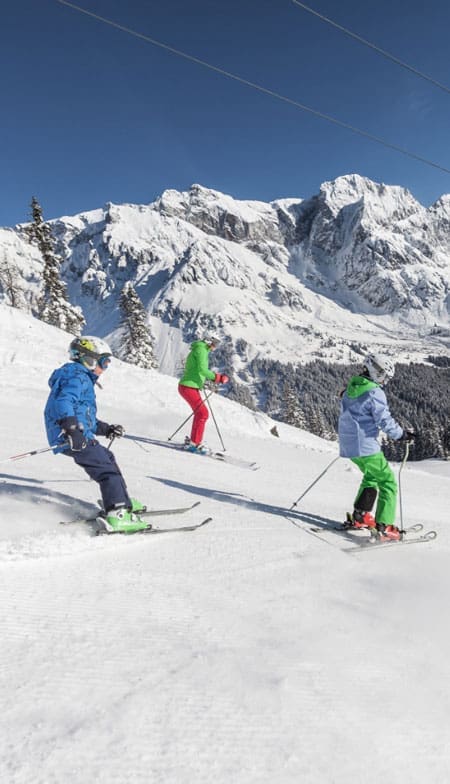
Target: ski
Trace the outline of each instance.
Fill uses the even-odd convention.
[[[408,537],[397,540],[387,540],[381,541],[372,537],[364,539],[360,543],[353,547],[345,548],[344,552],[356,552],[368,549],[383,547],[402,546],[410,544],[415,544],[433,541],[437,536],[437,532],[433,530],[430,530],[419,536],[415,537]]]
[[[206,525],[212,521],[213,517],[209,517],[197,524],[170,528],[157,528],[149,527],[135,532],[119,531],[108,531],[103,528],[98,527],[94,535],[99,536],[104,536],[118,535],[133,536],[141,534],[157,534],[168,533],[191,532],[196,530]],[[101,517],[98,520],[101,526],[102,522]]]
[[[334,524],[330,524],[321,528],[317,528],[311,529],[315,532],[319,532],[321,530],[330,530],[338,532],[345,532],[350,534],[354,533],[359,534],[359,532],[369,532],[374,529],[371,529],[366,527],[358,528],[352,525],[345,523],[341,524],[338,523]],[[406,534],[411,533],[417,533],[423,530],[424,525],[419,523],[402,530],[402,533]],[[363,538],[358,536],[358,538]]]
[[[204,456],[208,457],[239,467],[245,468],[254,471],[259,470],[260,466],[255,462],[251,462],[240,458],[236,458],[225,454],[221,452],[207,452]]]
[[[156,446],[160,446],[185,452],[188,454],[206,457],[230,464],[235,466],[254,471],[259,470],[260,467],[258,463],[235,457],[228,455],[223,452],[210,450],[204,453],[189,452],[183,443],[175,443],[161,440],[149,437],[145,438],[141,436],[126,435],[124,437],[139,443],[144,443]]]
[[[195,508],[200,505],[201,501],[195,501],[192,505],[185,507],[180,507],[168,509],[152,510],[147,510],[141,513],[138,513],[139,516],[149,517],[157,516],[172,515],[183,514]]]
[[[328,531],[342,535],[345,539],[353,544],[353,547],[344,547],[343,552],[356,552],[362,550],[380,547],[399,545],[424,543],[434,540],[437,536],[437,532],[432,530],[424,533],[419,536],[410,536],[410,534],[418,534],[425,527],[420,523],[410,526],[402,531],[403,537],[399,540],[380,540],[367,528],[356,528],[345,523],[341,524],[326,520],[322,517],[320,526],[310,526],[305,530],[317,536],[323,541],[329,544],[334,544],[321,535]],[[364,535],[365,532],[369,533],[369,536]]]
[[[259,470],[260,466],[255,462],[248,461],[241,458],[237,458],[218,451],[216,452],[209,449],[205,452],[192,452],[186,449],[184,444],[171,444],[172,447],[185,452],[190,455],[194,455],[202,457],[207,457],[213,459],[232,465],[254,471]]]
[[[183,514],[197,507],[201,502],[196,500],[191,506],[165,509],[153,510],[148,509],[142,512],[138,512],[140,517],[147,517]],[[59,521],[61,525],[70,525],[76,523],[92,523],[96,521],[99,514],[98,509],[94,516],[87,518],[78,518],[66,521]]]

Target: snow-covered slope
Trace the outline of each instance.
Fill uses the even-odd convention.
[[[422,359],[430,353],[442,353],[448,340],[448,286],[450,266],[450,197],[445,196],[426,210],[405,189],[379,184],[353,174],[322,185],[319,194],[309,199],[282,199],[271,203],[240,201],[196,184],[184,194],[170,189],[150,205],[114,205],[52,222],[72,302],[82,306],[87,322],[87,330],[114,341],[119,318],[117,300],[125,281],[131,280],[147,309],[157,341],[156,351],[164,373],[175,374],[190,341],[210,329],[227,338],[227,353],[240,381],[247,380],[248,363],[256,356],[300,363],[318,357],[349,362],[368,348],[393,351],[402,360]],[[0,253],[20,269],[29,302],[37,297],[38,253],[27,241],[25,226],[0,231]]]
[[[3,612],[0,645],[0,780],[9,784],[112,784],[210,784],[330,784],[364,783],[417,784],[447,781],[450,765],[448,738],[450,636],[448,625],[450,534],[448,530],[449,464],[437,461],[408,464],[402,476],[405,523],[421,522],[439,532],[434,543],[361,552],[355,556],[342,552],[345,542],[329,533],[327,543],[308,532],[315,515],[339,520],[352,501],[360,476],[347,461],[339,460],[301,502],[301,511],[289,522],[284,512],[335,457],[335,445],[278,423],[279,440],[268,433],[272,422],[216,395],[212,404],[229,453],[260,462],[256,473],[143,441],[121,439],[113,448],[132,492],[156,509],[201,501],[200,508],[181,518],[187,523],[212,515],[212,524],[192,534],[94,538],[88,526],[60,526],[98,498],[97,486],[67,458],[46,453],[0,465],[0,600]],[[65,360],[69,336],[12,309],[0,305],[0,399],[2,431],[0,462],[9,456],[45,446],[42,414],[50,371]],[[188,413],[172,378],[114,361],[97,395],[102,419],[123,423],[130,435],[166,440]],[[212,422],[207,431],[210,446],[218,446]]]

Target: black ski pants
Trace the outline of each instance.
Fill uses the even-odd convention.
[[[82,451],[67,450],[61,453],[73,458],[76,463],[85,470],[90,477],[99,484],[102,497],[104,510],[108,511],[117,505],[124,505],[131,508],[131,501],[128,494],[126,484],[112,451],[103,446],[96,441],[91,441]]]

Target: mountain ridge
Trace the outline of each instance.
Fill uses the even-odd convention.
[[[356,360],[366,348],[393,351],[404,360],[423,360],[430,351],[437,355],[447,349],[449,317],[450,196],[446,194],[426,209],[405,188],[377,183],[354,173],[323,184],[318,193],[307,199],[286,198],[272,201],[240,200],[197,184],[184,193],[168,188],[151,205],[107,204],[102,208],[50,221],[71,301],[83,308],[88,330],[116,342],[119,319],[117,301],[124,282],[131,280],[148,311],[162,372],[175,374],[192,338],[212,329],[228,341],[228,355],[239,375],[257,355],[297,364],[319,358],[346,362]],[[41,262],[37,249],[27,241],[25,224],[0,231],[0,253],[18,268],[28,307],[32,307],[37,295]]]

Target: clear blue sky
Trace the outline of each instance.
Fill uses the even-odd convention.
[[[281,197],[307,197],[317,192],[322,182],[353,171],[378,181],[405,186],[426,206],[450,189],[450,175],[420,163],[129,35],[64,6],[54,0],[19,0],[2,4],[0,35],[1,110],[0,133],[0,227],[28,220],[31,196],[36,194],[48,219],[102,206],[106,201],[148,203],[167,188],[186,189],[194,182],[243,198],[269,200]],[[390,62],[286,0],[74,0],[80,6],[357,127],[450,168],[450,95]],[[450,87],[450,3],[446,0],[379,0],[370,3],[359,0],[310,0],[310,6]]]

